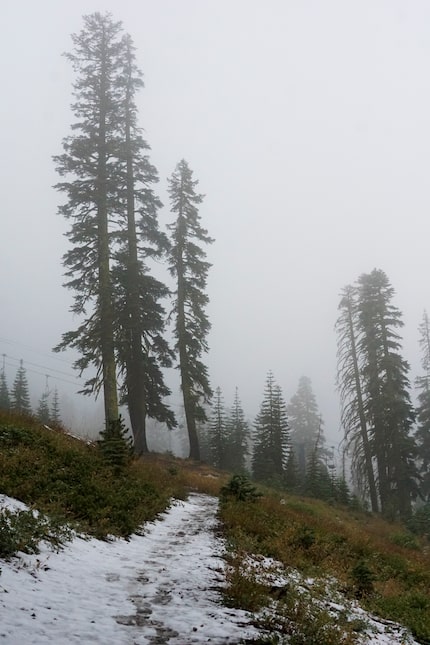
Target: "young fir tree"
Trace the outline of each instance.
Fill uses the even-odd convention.
[[[412,432],[414,413],[410,399],[408,374],[409,366],[400,353],[401,346],[398,331],[403,325],[400,311],[391,303],[394,292],[384,271],[374,269],[370,274],[363,274],[358,281],[358,303],[360,334],[358,349],[363,357],[362,371],[366,395],[366,416],[370,431],[370,437],[377,468],[379,497],[382,512],[389,517],[399,516],[406,519],[410,516],[412,500],[418,493],[418,475],[415,462],[416,458],[416,447]]]
[[[322,422],[320,419],[320,424],[316,434],[313,447],[307,458],[306,469],[306,473],[304,485],[304,489],[307,495],[322,499],[328,499],[333,496],[332,489],[332,483],[328,469],[323,458],[321,445],[323,441]]]
[[[272,372],[268,373],[264,393],[264,397],[254,424],[254,448],[252,461],[253,474],[256,480],[282,483],[285,473],[290,446],[289,439],[289,428],[285,404],[280,387],[276,384]]]
[[[415,435],[418,447],[420,474],[422,478],[421,486],[422,494],[427,501],[430,501],[430,320],[426,311],[423,315],[423,320],[419,327],[420,337],[419,343],[422,353],[422,367],[425,373],[416,379],[416,385],[419,391],[418,398],[417,415],[418,427]]]
[[[233,406],[226,418],[227,440],[227,451],[225,464],[225,468],[230,471],[238,473],[244,473],[246,469],[246,457],[248,453],[248,442],[250,435],[250,431],[249,426],[245,419],[243,408],[239,397],[238,388],[236,388]]]
[[[120,22],[114,22],[109,14],[96,13],[84,17],[84,28],[77,34],[72,35],[74,50],[66,56],[72,64],[77,77],[74,86],[74,101],[72,108],[75,118],[71,135],[63,140],[63,154],[55,157],[58,173],[65,179],[55,187],[67,196],[68,200],[58,211],[72,223],[67,235],[72,247],[63,257],[67,280],[65,286],[75,291],[73,313],[85,318],[77,330],[65,333],[57,350],[72,346],[82,354],[75,364],[81,371],[91,365],[96,366],[96,376],[87,382],[84,392],[89,393],[103,389],[106,427],[118,419],[118,403],[115,359],[113,290],[111,278],[111,244],[109,223],[117,214],[118,156],[122,141],[121,125],[122,119],[124,41]]]
[[[169,181],[169,191],[172,212],[176,214],[176,220],[168,226],[171,232],[170,271],[176,281],[176,287],[174,293],[174,332],[176,341],[175,348],[178,354],[181,385],[190,444],[190,458],[200,459],[197,429],[197,423],[207,420],[204,404],[209,402],[212,394],[208,378],[208,371],[201,359],[203,354],[208,351],[207,338],[210,326],[205,310],[208,300],[206,292],[207,276],[210,265],[206,260],[206,253],[200,245],[212,243],[207,231],[201,226],[198,206],[202,201],[202,195],[197,194],[195,190],[198,182],[193,179],[193,174],[186,161],[182,160],[177,166]]]
[[[352,459],[351,465],[353,478],[358,490],[363,498],[370,498],[372,512],[378,512],[379,508],[377,487],[374,469],[374,456],[372,448],[366,410],[367,395],[362,372],[363,356],[359,350],[360,327],[358,303],[358,292],[355,286],[348,285],[343,289],[339,306],[339,316],[336,323],[337,341],[337,386],[340,394],[341,404],[341,420],[344,431],[345,447]]]
[[[10,394],[11,404],[11,409],[15,412],[22,414],[30,415],[32,412],[30,401],[28,382],[25,369],[23,366],[23,361],[21,358],[20,366],[17,371]]]
[[[58,426],[61,425],[61,419],[59,401],[59,396],[57,387],[54,388],[51,405],[50,412],[49,420],[50,424]]]
[[[210,461],[215,467],[225,469],[227,464],[228,444],[226,417],[221,389],[218,387],[215,391],[215,395],[212,407],[212,412],[209,421],[209,435]]]
[[[118,248],[114,272],[116,321],[115,330],[118,361],[124,379],[122,389],[122,401],[127,404],[134,437],[135,450],[139,453],[147,451],[146,432],[146,416],[154,418],[172,428],[176,423],[173,413],[162,401],[171,392],[164,382],[162,368],[172,366],[172,354],[163,336],[165,324],[165,310],[159,302],[170,293],[165,285],[150,275],[147,263],[148,259],[158,259],[169,249],[166,235],[159,230],[157,212],[161,204],[153,191],[153,184],[159,180],[156,170],[150,163],[147,153],[150,148],[137,124],[135,94],[143,85],[141,72],[136,66],[134,48],[129,35],[125,39],[125,47],[122,78],[124,85],[122,136],[124,143],[120,160],[121,182],[118,186],[119,214],[119,225],[117,234]]]
[[[306,475],[306,468],[309,460],[314,451],[318,435],[319,437],[317,459],[322,458],[325,453],[324,445],[325,441],[322,429],[321,418],[318,409],[315,396],[312,390],[311,380],[307,376],[302,376],[299,381],[297,392],[291,399],[287,407],[287,411],[290,428],[290,439],[293,451],[297,460],[298,473],[301,480],[303,481]]]
[[[0,371],[0,409],[3,410],[8,411],[11,406],[9,392],[6,377],[4,366]]]
[[[131,438],[129,437],[122,418],[121,417],[107,426],[105,430],[100,433],[100,439],[97,443],[104,458],[112,467],[116,474],[120,474],[131,460],[132,452],[133,448]]]
[[[36,415],[41,424],[49,425],[50,421],[49,397],[49,392],[45,391],[39,400],[38,406],[36,411]]]

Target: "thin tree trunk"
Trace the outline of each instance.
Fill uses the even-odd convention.
[[[177,331],[181,380],[181,386],[183,397],[185,415],[190,446],[189,451],[189,457],[196,460],[200,460],[200,450],[195,417],[195,410],[192,392],[192,386],[189,374],[189,368],[186,339],[185,300],[185,293],[183,257],[183,250],[181,245],[178,250],[177,267],[177,278],[178,282],[177,287]],[[184,234],[183,229],[182,213],[180,211],[178,219],[178,225],[180,233],[179,238],[183,239]]]
[[[134,449],[139,454],[148,451],[146,436],[146,408],[144,356],[142,348],[142,339],[140,327],[140,315],[139,282],[140,275],[138,258],[135,213],[133,156],[131,138],[131,115],[130,108],[131,94],[130,85],[131,69],[129,68],[129,80],[126,93],[126,121],[125,125],[126,147],[127,207],[128,247],[126,302],[126,308],[129,314],[128,318],[130,326],[127,342],[131,345],[127,349],[128,359],[126,380],[130,420],[134,437]]]
[[[378,505],[378,498],[373,467],[371,450],[367,430],[367,426],[363,400],[356,344],[354,327],[350,300],[348,299],[348,322],[351,351],[351,355],[353,363],[354,377],[357,403],[360,426],[360,432],[362,441],[365,460],[367,478],[372,511],[376,513],[379,510]]]
[[[102,59],[99,131],[97,191],[98,258],[99,300],[102,365],[105,417],[106,425],[118,419],[118,404],[116,380],[116,370],[113,335],[113,320],[112,289],[110,275],[110,256],[108,226],[107,192],[106,147],[106,63],[104,50]],[[105,39],[101,44],[105,50]]]

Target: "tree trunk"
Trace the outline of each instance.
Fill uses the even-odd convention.
[[[139,281],[140,276],[136,232],[134,191],[135,185],[131,136],[131,113],[130,109],[131,95],[130,81],[131,71],[129,66],[129,80],[127,84],[125,114],[126,158],[126,175],[128,250],[126,300],[126,306],[130,328],[127,332],[127,342],[131,345],[127,351],[129,358],[126,368],[127,372],[127,397],[130,420],[134,437],[134,449],[139,454],[148,451],[146,437],[146,403],[145,380],[145,359],[142,348],[142,338],[140,326],[140,314]]]
[[[189,457],[196,460],[200,460],[200,450],[195,418],[195,413],[191,382],[189,376],[189,371],[188,358],[186,344],[185,302],[184,271],[182,257],[182,249],[178,254],[178,282],[177,305],[177,327],[179,356],[181,379],[181,387],[183,395],[184,407],[190,447]]]
[[[113,320],[112,289],[110,275],[110,256],[108,226],[107,189],[107,176],[106,161],[107,157],[106,140],[106,45],[104,37],[102,43],[103,50],[101,72],[100,107],[98,153],[97,200],[98,250],[98,273],[99,283],[98,302],[100,317],[101,345],[105,418],[107,427],[111,422],[118,420],[118,404],[116,378],[116,370],[113,335]]]
[[[365,461],[367,478],[372,511],[378,513],[378,498],[373,467],[371,450],[369,442],[365,412],[364,407],[357,353],[351,303],[348,297],[348,321],[352,360],[353,364],[354,377],[361,436]]]

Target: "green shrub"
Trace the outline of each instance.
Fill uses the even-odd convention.
[[[420,546],[415,536],[410,533],[403,532],[399,532],[394,534],[390,536],[392,543],[402,547],[414,550],[419,550]]]
[[[225,501],[230,498],[232,498],[238,501],[249,501],[254,502],[262,495],[254,485],[250,482],[249,478],[244,475],[233,475],[227,484],[221,488],[220,495],[221,501]]]
[[[355,594],[357,598],[362,598],[373,593],[374,589],[373,583],[374,579],[374,575],[364,559],[360,559],[353,567],[351,573],[351,577],[353,581]]]
[[[72,534],[70,529],[60,524],[41,515],[36,516],[32,511],[21,511],[13,512],[7,509],[2,509],[0,512],[0,557],[7,558],[15,554],[19,551],[27,553],[39,553],[38,545],[42,541],[47,541],[56,548],[60,548],[63,543],[71,538]]]
[[[425,535],[430,536],[430,503],[428,503],[423,506],[417,509],[413,515],[408,521],[408,528],[414,533],[420,535]]]

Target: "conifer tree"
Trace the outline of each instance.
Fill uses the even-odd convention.
[[[244,413],[239,396],[238,388],[236,388],[233,406],[228,415],[226,422],[228,447],[226,457],[225,468],[233,472],[242,473],[246,470],[246,457],[248,453],[248,442],[250,435],[250,431],[248,423],[246,422]]]
[[[47,425],[50,423],[50,412],[48,398],[49,400],[49,392],[45,391],[42,395],[39,401],[36,413],[38,419],[42,424]]]
[[[359,350],[364,358],[362,371],[367,394],[366,411],[377,468],[379,494],[382,512],[389,517],[398,515],[404,518],[410,517],[412,500],[418,493],[418,475],[415,463],[416,455],[416,448],[412,433],[414,414],[410,399],[408,374],[409,366],[400,353],[401,346],[397,330],[402,327],[401,313],[391,302],[394,292],[385,273],[375,268],[370,274],[363,274],[358,281],[358,301],[361,336],[359,343]]]
[[[126,465],[130,462],[133,448],[131,438],[129,437],[122,418],[120,416],[117,421],[111,423],[105,430],[100,433],[100,438],[98,442],[98,446],[102,453],[104,458],[112,467],[115,472],[119,474],[125,469]]]
[[[128,407],[137,453],[147,450],[145,430],[146,417],[151,416],[172,426],[176,423],[173,415],[162,399],[171,392],[164,383],[162,368],[171,365],[171,353],[162,335],[165,323],[164,309],[159,301],[168,295],[168,288],[150,275],[147,259],[160,257],[168,248],[167,236],[158,230],[157,211],[161,205],[152,188],[159,178],[148,158],[149,147],[137,124],[136,93],[143,85],[141,73],[136,64],[134,48],[130,37],[123,33],[121,22],[114,22],[110,14],[95,13],[84,18],[84,29],[73,37],[74,51],[66,56],[72,63],[76,73],[73,134],[63,141],[64,153],[56,158],[58,172],[66,179],[56,186],[67,195],[68,201],[59,211],[72,222],[68,236],[73,247],[63,258],[67,279],[66,286],[76,291],[72,311],[83,320],[76,330],[64,334],[57,350],[70,346],[78,350],[80,356],[75,365],[81,372],[91,366],[95,367],[95,375],[86,381],[83,394],[97,394],[103,388],[106,426],[118,419],[118,392]]]
[[[11,406],[9,392],[6,377],[4,366],[0,371],[0,409],[3,410],[8,411]]]
[[[254,450],[252,459],[253,475],[258,480],[282,483],[285,473],[290,446],[289,439],[289,428],[285,404],[280,387],[276,384],[272,372],[268,373],[264,393],[264,397],[254,424]]]
[[[200,459],[197,424],[206,420],[204,404],[209,402],[212,394],[209,382],[207,368],[202,361],[202,355],[208,351],[207,338],[210,325],[205,309],[209,299],[205,291],[210,264],[206,260],[206,253],[200,244],[208,244],[213,241],[206,230],[201,226],[198,206],[202,201],[202,195],[196,193],[197,180],[193,180],[193,174],[186,161],[182,160],[177,166],[169,181],[169,191],[172,212],[176,214],[176,220],[168,226],[171,232],[170,271],[176,282],[174,294],[174,330],[183,399],[190,444],[190,458]]]
[[[29,393],[28,383],[25,369],[23,365],[23,361],[21,358],[20,365],[17,371],[15,379],[10,393],[11,405],[11,409],[15,412],[22,414],[30,415],[32,412]]]
[[[215,395],[212,407],[212,412],[209,421],[209,444],[210,448],[211,462],[215,467],[223,469],[226,468],[228,449],[228,444],[226,418],[222,394],[220,387],[216,387]]]
[[[121,23],[113,21],[109,14],[96,13],[84,17],[84,28],[77,34],[72,35],[74,50],[66,55],[78,77],[74,85],[75,103],[71,106],[76,119],[72,127],[73,133],[63,141],[63,154],[55,157],[58,173],[65,179],[55,187],[67,195],[68,201],[58,211],[72,223],[66,235],[73,246],[63,257],[67,280],[65,286],[75,291],[73,313],[85,318],[77,330],[65,333],[57,350],[70,346],[76,348],[81,354],[75,365],[82,371],[92,364],[97,368],[96,376],[87,382],[84,393],[97,392],[103,387],[106,426],[118,419],[118,406],[114,338],[114,313],[111,274],[111,249],[109,221],[116,213],[116,187],[118,183],[118,153],[121,143],[120,121],[123,116],[121,109],[124,42],[121,33]]]
[[[363,356],[359,350],[360,327],[358,303],[358,292],[355,286],[348,285],[343,289],[339,306],[340,313],[336,323],[337,339],[337,383],[341,401],[341,419],[345,435],[345,446],[352,458],[352,474],[358,489],[364,498],[370,497],[372,512],[378,512],[379,508],[377,488],[374,467],[374,455],[372,449],[365,405],[367,396],[362,371]]]
[[[415,435],[418,447],[419,463],[420,474],[422,478],[421,487],[424,498],[430,502],[430,321],[426,310],[423,315],[423,320],[419,327],[420,337],[419,342],[422,353],[422,360],[421,362],[424,374],[416,379],[416,385],[419,391],[418,398],[417,414],[418,428]]]
[[[307,495],[322,499],[328,499],[332,494],[332,482],[326,465],[322,456],[321,444],[323,440],[322,425],[321,421],[315,438],[313,447],[308,456],[306,467],[306,472],[304,488]]]
[[[57,426],[61,425],[61,419],[59,401],[59,396],[57,387],[54,387],[50,412],[50,423]]]
[[[114,272],[116,324],[116,343],[119,366],[124,378],[122,389],[122,402],[127,403],[134,437],[135,450],[139,453],[147,451],[146,434],[146,416],[152,417],[172,428],[176,423],[173,413],[162,400],[171,393],[165,384],[161,368],[172,366],[172,354],[163,336],[165,324],[165,310],[159,302],[169,294],[167,287],[148,273],[147,259],[159,259],[168,249],[167,236],[159,230],[157,212],[162,202],[155,196],[152,185],[158,181],[157,171],[148,159],[149,144],[143,139],[141,130],[137,124],[135,92],[143,86],[141,71],[136,66],[134,49],[130,36],[125,36],[125,42],[123,79],[124,87],[122,136],[124,143],[120,160],[120,170],[121,182],[118,186],[119,212],[118,248]]]
[[[394,292],[384,271],[374,269],[371,273],[360,276],[355,287],[348,287],[344,292],[340,307],[341,313],[337,324],[339,333],[338,356],[339,362],[338,379],[343,407],[342,418],[345,429],[346,447],[352,456],[353,469],[369,492],[373,510],[380,509],[385,516],[408,518],[411,512],[411,503],[418,493],[418,475],[415,462],[416,456],[416,446],[411,432],[414,419],[414,412],[410,401],[408,373],[409,366],[400,353],[401,346],[398,331],[402,326],[401,313],[391,302]],[[372,490],[373,484],[377,490],[377,500]]]
[[[312,390],[311,380],[306,376],[302,376],[299,381],[297,392],[291,399],[287,407],[287,411],[290,428],[290,439],[293,450],[297,460],[298,474],[303,481],[306,474],[306,466],[309,459],[315,448],[317,438],[319,435],[318,448],[318,460],[324,455],[325,451],[324,445],[325,441],[322,429],[322,423],[315,396]]]

